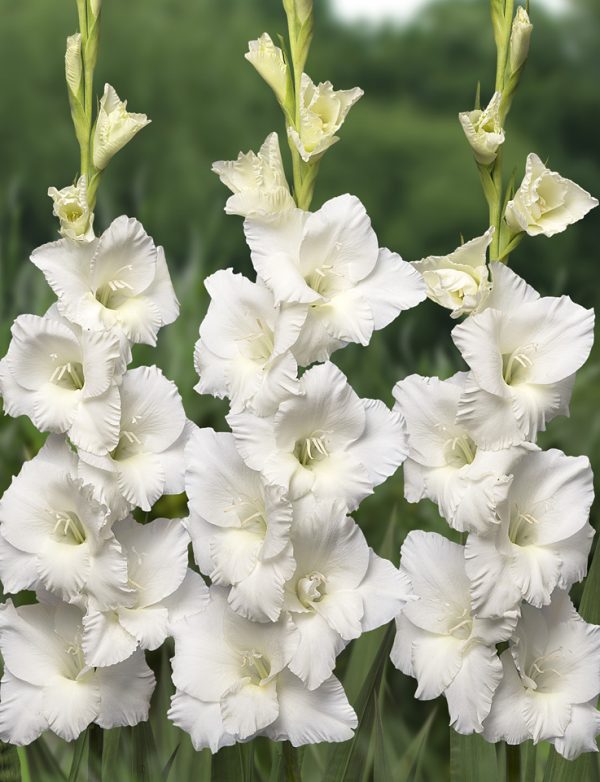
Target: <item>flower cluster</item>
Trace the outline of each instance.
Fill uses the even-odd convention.
[[[217,748],[261,734],[297,745],[322,741],[342,741],[350,738],[357,719],[334,672],[337,655],[358,635],[391,621],[412,596],[406,576],[369,548],[362,531],[348,514],[401,464],[407,455],[403,418],[380,401],[359,398],[329,356],[352,342],[367,346],[373,333],[425,298],[425,285],[418,271],[379,244],[363,204],[350,194],[331,199],[315,212],[297,208],[287,183],[276,133],[270,134],[258,153],[241,154],[236,161],[216,162],[213,169],[232,192],[225,211],[245,216],[244,229],[257,279],[251,280],[229,269],[216,272],[204,282],[211,298],[196,347],[197,391],[230,400],[229,433],[195,430],[186,447],[186,484],[190,514],[186,522],[199,570],[212,580],[208,609],[176,623],[173,675],[176,691],[169,714],[174,723],[190,733],[195,748]],[[329,83],[316,87],[304,73],[301,80],[300,124],[288,132],[304,162],[319,155],[336,140],[334,135],[360,90],[336,93]],[[285,105],[289,79],[283,55],[266,34],[251,44],[248,57]]]
[[[407,603],[397,621],[397,635],[391,656],[395,666],[418,680],[417,697],[427,699],[446,695],[451,724],[458,733],[480,733],[489,741],[521,742],[547,740],[568,760],[595,749],[600,720],[595,701],[600,693],[600,627],[588,624],[578,615],[567,594],[571,586],[585,577],[593,533],[588,520],[593,497],[593,476],[587,456],[568,456],[556,449],[544,451],[535,444],[537,435],[555,415],[568,414],[575,374],[589,356],[593,340],[594,314],[564,297],[543,297],[501,262],[485,263],[490,232],[445,257],[418,261],[432,300],[467,318],[452,330],[452,338],[470,369],[445,379],[412,375],[397,383],[394,392],[397,412],[406,420],[409,454],[404,466],[406,499],[415,502],[428,497],[451,527],[466,536],[462,546],[434,533],[410,532],[402,547],[401,569],[419,600]],[[526,181],[505,211],[509,223],[518,217],[522,226],[545,223],[539,210],[524,218],[529,205],[540,202],[539,189],[576,195],[580,189],[553,174],[536,171],[539,161],[530,155]],[[566,227],[570,220],[561,206],[548,213],[546,228]]]
[[[0,501],[0,575],[6,593],[34,590],[40,603],[16,608],[9,599],[0,609],[0,647],[5,665],[1,688],[0,737],[15,744],[28,744],[48,729],[70,741],[93,721],[105,729],[146,720],[155,678],[145,661],[143,650],[158,648],[179,619],[204,608],[209,593],[201,577],[188,568],[189,536],[181,520],[158,519],[141,525],[130,514],[136,505],[148,511],[161,494],[184,491],[184,449],[191,432],[177,388],[155,366],[128,369],[133,343],[155,344],[158,329],[178,317],[178,305],[163,254],[136,220],[118,217],[100,238],[68,236],[34,250],[32,258],[58,297],[45,316],[21,315],[15,320],[9,350],[0,363],[0,389],[8,415],[27,415],[40,431],[51,433],[41,451],[24,465]]]

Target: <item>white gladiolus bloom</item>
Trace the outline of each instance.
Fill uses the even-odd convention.
[[[119,432],[120,400],[118,387],[130,356],[129,344],[117,331],[90,332],[70,323],[58,315],[54,307],[43,318],[33,315],[20,315],[12,326],[12,340],[6,356],[0,363],[0,391],[4,399],[4,410],[12,416],[27,415],[39,430],[67,434],[75,445],[97,454],[105,454],[117,446]]]
[[[168,380],[156,366],[144,367],[126,371],[120,387],[121,416],[117,447],[106,456],[98,456],[84,450],[78,451],[82,462],[78,471],[88,482],[100,485],[107,501],[120,494],[133,506],[137,505],[147,511],[163,494],[177,494],[184,490],[184,448],[193,424],[187,421],[179,393],[174,383]]]
[[[156,246],[137,220],[121,216],[114,220],[100,238],[87,244],[78,243],[65,239],[41,246],[32,253],[31,260],[43,273],[58,298],[58,310],[68,319],[86,329],[97,331],[119,327],[132,342],[155,345],[158,330],[176,319],[179,312],[179,305],[172,286],[162,248]]]
[[[302,73],[300,92],[297,98],[300,102],[300,123],[298,128],[288,127],[288,134],[303,160],[307,162],[320,158],[325,151],[340,139],[335,135],[341,127],[350,109],[365,93],[358,87],[347,90],[335,90],[329,81],[315,85],[307,74]]]
[[[218,433],[209,428],[193,432],[186,448],[186,490],[189,500],[189,516],[187,527],[191,537],[196,561],[201,571],[210,577],[213,583],[229,587],[228,602],[235,611],[246,618],[257,621],[276,621],[281,613],[284,597],[284,584],[293,574],[295,565],[289,535],[292,518],[292,509],[280,487],[265,485],[260,474],[248,468],[236,451],[234,437],[229,433]]]
[[[112,611],[102,611],[91,604],[83,620],[82,647],[86,663],[93,667],[113,665],[130,657],[138,647],[151,650],[159,647],[170,633],[172,625],[181,618],[204,610],[208,600],[208,590],[202,578],[187,567],[189,537],[180,520],[156,519],[146,524],[139,524],[130,517],[114,525],[113,529],[127,559],[129,587],[133,590],[133,596],[127,605],[118,606]]]
[[[54,187],[49,188],[48,195],[53,201],[53,214],[60,220],[60,232],[63,237],[76,241],[89,242],[95,238],[93,229],[94,215],[90,210],[87,199],[87,178],[84,174],[78,180],[76,184],[58,190]]]
[[[428,700],[444,694],[448,702],[451,724],[457,732],[465,734],[481,732],[492,703],[492,697],[502,677],[502,667],[496,653],[496,644],[509,638],[516,624],[518,613],[513,611],[498,619],[482,619],[472,613],[469,582],[464,569],[464,548],[435,533],[410,531],[402,547],[400,570],[408,576],[418,600],[407,603],[397,620],[397,634],[390,658],[395,666],[418,681],[417,698]]]
[[[570,225],[580,220],[592,209],[598,205],[598,200],[575,183],[548,169],[536,154],[530,153],[527,159],[525,176],[513,199],[507,204],[505,218],[510,228],[516,233],[525,232],[531,236],[543,235],[550,237],[565,230]]]
[[[0,688],[0,739],[13,744],[26,745],[35,740],[43,731],[50,730],[66,741],[73,741],[92,721],[105,729],[136,724],[147,719],[155,679],[140,650],[120,665],[94,669],[85,664],[81,647],[82,615],[78,608],[61,604],[55,606],[39,604],[17,608],[9,601],[0,607],[0,648],[4,662],[4,673]]]
[[[482,448],[494,450],[527,440],[535,440],[538,432],[545,429],[546,423],[557,415],[567,413],[575,373],[588,358],[593,342],[594,313],[576,304],[567,296],[542,298],[519,277],[500,263],[492,263],[493,290],[485,310],[470,317],[452,330],[452,338],[472,371],[473,381],[468,383],[459,406],[458,421]]]
[[[204,611],[175,625],[175,654],[172,659],[173,679],[176,689],[168,716],[178,726],[190,733],[195,749],[210,747],[213,752],[223,745],[245,740],[259,734],[275,740],[287,739],[295,746],[322,741],[334,742],[350,739],[356,723],[356,717],[338,680],[332,676],[312,692],[286,668],[298,644],[298,634],[289,619],[280,619],[277,623],[257,624],[242,618],[228,607],[223,589],[211,587],[211,605]]]
[[[556,449],[516,454],[509,469],[513,476],[508,494],[500,512],[501,523],[486,535],[469,535],[465,551],[467,576],[471,579],[474,608],[480,616],[502,616],[523,599],[537,607],[548,603],[555,588],[567,589],[585,576],[593,534],[588,518],[593,496],[593,475],[587,457],[569,457]]]
[[[273,132],[268,136],[257,154],[251,151],[247,153],[240,153],[236,161],[218,161],[213,163],[212,170],[233,193],[226,202],[225,211],[229,214],[234,214],[258,219],[271,217],[295,208],[295,203],[290,193],[289,186],[285,175],[277,133]]]
[[[61,596],[65,601],[85,604],[88,596],[104,608],[127,604],[132,595],[127,582],[127,563],[120,546],[111,531],[106,508],[93,499],[92,488],[77,478],[77,458],[60,437],[50,436],[39,454],[25,464],[0,501],[0,531],[7,543],[30,557],[22,561],[22,571],[17,584],[10,584],[10,571],[1,573],[7,589],[17,591],[27,580],[29,589],[40,586]]]
[[[104,91],[99,105],[98,114],[93,137],[93,163],[96,169],[100,170],[104,169],[114,155],[121,149],[143,128],[151,122],[145,114],[127,112],[127,101],[121,101],[113,87],[105,83]]]
[[[413,262],[413,266],[422,274],[427,286],[427,296],[436,303],[451,310],[451,317],[455,318],[478,311],[484,304],[489,294],[491,286],[488,267],[486,262],[487,250],[492,240],[494,228],[490,227],[486,233],[460,246],[447,256],[430,256],[419,261]]]
[[[283,305],[275,307],[271,290],[229,270],[219,270],[204,281],[211,298],[208,311],[200,327],[200,338],[195,347],[195,367],[201,379],[194,389],[200,393],[209,393],[220,398],[227,397],[231,400],[231,411],[237,413],[247,408],[259,415],[272,415],[284,399],[299,392],[296,361],[290,349],[295,342],[306,317],[306,309],[301,305]]]
[[[405,498],[410,502],[417,502],[426,497],[437,504],[440,513],[452,527],[460,531],[473,530],[485,532],[499,523],[498,507],[505,498],[510,486],[510,479],[507,473],[514,458],[513,451],[487,452],[478,448],[464,427],[456,421],[459,403],[468,380],[468,373],[457,373],[447,380],[412,375],[397,383],[393,391],[396,402],[395,408],[405,419],[409,450],[409,455],[404,465]]]
[[[240,455],[251,469],[261,472],[267,483],[284,487],[291,500],[298,500],[309,495],[315,500],[338,499],[352,510],[381,483],[394,472],[407,455],[403,423],[399,415],[392,412],[379,400],[362,400],[355,393],[340,370],[331,363],[316,366],[305,372],[301,379],[302,396],[289,399],[282,403],[273,417],[259,418],[250,413],[230,414],[227,419],[232,429]]]
[[[502,96],[500,92],[496,92],[484,110],[479,109],[459,114],[459,120],[477,162],[483,165],[491,165],[496,159],[499,149],[505,140],[505,134],[501,122],[499,113]]]
[[[289,71],[281,49],[274,44],[271,38],[267,33],[263,33],[258,39],[248,42],[249,50],[244,56],[253,66],[273,91],[280,105],[285,105],[287,88],[289,77]]]
[[[345,195],[327,201],[316,214],[294,210],[279,221],[269,223],[247,220],[244,227],[254,266],[259,276],[272,291],[277,304],[294,302],[306,305],[307,317],[298,341],[292,351],[301,365],[327,360],[333,350],[351,342],[367,345],[374,331],[385,327],[402,311],[415,306],[426,297],[425,285],[419,273],[408,263],[386,249],[379,249],[377,238],[364,207],[356,197]]]
[[[503,677],[494,697],[491,711],[484,724],[484,737],[491,742],[503,740],[510,744],[517,744],[530,739],[535,743],[544,740],[550,740],[560,754],[571,760],[583,752],[597,751],[596,737],[600,732],[600,714],[595,707],[600,689],[600,627],[584,622],[575,610],[567,594],[558,590],[553,593],[551,604],[540,609],[524,605],[511,647],[502,653]]]
[[[296,568],[286,587],[284,606],[299,633],[300,642],[288,666],[312,691],[332,675],[337,656],[349,641],[368,631],[387,623],[397,616],[405,602],[411,598],[410,581],[392,563],[379,557],[370,549],[360,528],[347,516],[343,506],[336,502],[318,504],[314,513],[295,520],[292,530],[292,538]]]

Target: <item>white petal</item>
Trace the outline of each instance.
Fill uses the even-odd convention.
[[[148,719],[150,700],[156,681],[153,673],[147,665],[142,651],[138,650],[129,659],[116,665],[97,669],[96,676],[100,693],[100,703],[98,716],[96,721],[99,726],[105,729],[127,725],[132,726]]]
[[[412,657],[413,669],[418,682],[418,686],[414,696],[420,699],[428,700],[438,696],[447,689],[458,674],[463,664],[463,649],[465,642],[450,636],[435,635],[421,630],[413,639],[412,646]]]
[[[483,729],[483,721],[489,714],[493,696],[502,678],[502,666],[497,656],[495,648],[478,645],[470,648],[464,656],[461,669],[445,692],[450,715],[450,724],[460,734],[480,733]]]
[[[128,633],[135,637],[139,643],[141,648],[151,650],[157,649],[165,640],[169,632],[169,619],[167,609],[159,605],[151,605],[143,608],[120,608],[118,614],[120,623]]]
[[[344,648],[346,644],[338,633],[316,612],[293,614],[293,620],[300,633],[300,643],[289,665],[289,669],[304,682],[309,689],[313,690],[331,676],[335,667],[336,658]]]
[[[465,549],[465,566],[467,574],[471,582],[471,592],[473,599],[473,605],[478,614],[484,617],[498,617],[515,608],[522,598],[522,591],[512,577],[508,553],[498,549],[497,544],[494,538],[490,539],[472,534],[468,537]]]
[[[564,734],[571,719],[572,707],[562,695],[549,692],[530,692],[525,699],[523,705],[524,718],[534,743],[543,740],[547,740]]]
[[[83,619],[83,634],[82,643],[86,664],[93,667],[113,665],[129,658],[135,651],[138,645],[137,639],[120,624],[118,614],[114,612],[102,612],[92,609],[87,612]]]
[[[157,246],[156,270],[153,282],[150,285],[145,291],[145,296],[152,300],[160,312],[161,318],[161,325],[167,325],[175,321],[179,314],[180,309],[179,302],[175,293],[169,273],[165,257],[164,248]]]
[[[225,730],[234,735],[240,740],[246,739],[273,723],[277,718],[279,711],[277,696],[277,689],[275,681],[257,686],[246,680],[242,680],[234,685],[224,696],[221,701],[221,713]]]
[[[358,343],[366,347],[369,343],[374,329],[374,320],[372,308],[366,297],[362,295],[359,286],[343,291],[330,298],[326,305],[321,305],[322,310],[319,314],[325,329],[335,340]]]
[[[37,561],[36,556],[19,550],[10,544],[0,534],[0,576],[5,594],[15,594],[24,589],[35,587],[35,580],[37,576]]]
[[[201,701],[181,691],[177,690],[171,701],[171,705],[167,715],[176,726],[189,733],[194,747],[198,751],[208,747],[215,754],[221,747],[233,745],[237,739],[226,732],[222,724],[220,702],[210,703]]]
[[[409,579],[402,573],[389,561],[378,556],[371,550],[369,558],[369,565],[364,578],[359,587],[360,593],[363,599],[364,611],[361,623],[363,632],[369,631],[389,622],[397,616],[408,599],[412,596],[412,592]]]
[[[150,511],[153,505],[161,496],[164,492],[166,477],[160,457],[152,453],[138,453],[127,459],[121,459],[116,463],[118,485],[120,490],[130,504],[139,506],[146,511]]]
[[[92,722],[97,718],[100,705],[100,691],[94,674],[89,673],[76,680],[56,675],[45,687],[43,691],[43,709],[44,715],[48,721],[49,728],[66,741],[72,741]]]
[[[91,283],[90,262],[97,245],[96,241],[88,243],[75,242],[67,239],[63,239],[56,242],[46,244],[34,250],[31,256],[32,263],[43,272],[46,279],[52,289],[59,298],[59,308],[64,314],[68,313],[72,316],[76,316],[81,298],[90,290]]]
[[[263,562],[258,561],[253,570],[247,577],[232,586],[229,594],[228,601],[233,610],[245,617],[257,621],[277,621],[282,609],[284,598],[284,584],[293,575],[295,564],[291,544],[277,556]]]
[[[129,295],[136,295],[142,292],[153,282],[156,273],[157,251],[152,239],[147,235],[141,223],[133,218],[121,216],[114,220],[99,240],[93,257],[90,264],[92,285],[94,291],[114,280],[126,282]]]
[[[598,752],[596,737],[600,732],[600,714],[596,707],[596,699],[589,703],[572,706],[571,719],[563,736],[551,740],[557,751],[568,760],[573,760],[584,752]]]
[[[486,740],[493,743],[503,740],[512,745],[519,744],[532,737],[525,719],[524,710],[527,695],[513,661],[510,650],[506,649],[501,655],[500,659],[503,669],[503,677],[494,695],[489,716],[485,719],[483,736]]]
[[[209,599],[209,590],[201,576],[197,573],[188,568],[183,581],[178,589],[161,603],[167,609],[169,618],[169,634],[172,634],[172,629],[174,625],[183,619],[206,610]]]
[[[5,670],[0,687],[0,739],[5,742],[22,746],[29,744],[40,736],[48,727],[48,722],[43,713],[43,689],[15,678],[9,672]]]
[[[402,419],[398,413],[390,411],[382,401],[368,399],[363,401],[365,410],[366,422],[364,432],[352,447],[352,451],[365,467],[374,486],[378,485],[393,474],[408,455],[408,448]]]
[[[523,305],[539,299],[539,294],[511,269],[507,264],[499,262],[490,262],[490,268],[493,283],[491,293],[486,302],[486,307],[507,312],[516,311]]]
[[[121,415],[121,402],[118,386],[111,386],[103,394],[93,398],[85,399],[80,402],[69,429],[69,437],[75,446],[91,453],[102,455],[108,453],[116,448],[119,440]]]

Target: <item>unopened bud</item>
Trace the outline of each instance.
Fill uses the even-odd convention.
[[[267,33],[263,33],[260,38],[249,42],[249,50],[244,56],[250,62],[265,81],[272,89],[281,106],[285,103],[288,80],[288,67],[285,62],[282,50],[275,45]]]
[[[81,35],[78,33],[67,38],[67,46],[65,56],[65,71],[67,84],[70,91],[73,95],[78,96],[83,84],[83,75],[81,49]]]
[[[304,24],[308,18],[312,15],[313,11],[313,0],[295,0],[295,10],[300,24]]]
[[[94,18],[97,19],[99,15],[101,10],[102,0],[89,0],[90,9]]]
[[[510,39],[509,60],[510,71],[511,75],[517,72],[522,67],[526,60],[528,55],[531,35],[533,28],[526,10],[521,5],[517,11],[512,26]]]

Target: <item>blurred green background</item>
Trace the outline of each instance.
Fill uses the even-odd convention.
[[[138,217],[157,242],[164,245],[182,308],[181,319],[161,332],[157,350],[136,348],[137,363],[156,363],[178,384],[189,416],[198,424],[224,429],[225,404],[194,394],[193,345],[208,302],[202,279],[216,269],[231,266],[250,275],[251,270],[240,219],[223,214],[226,191],[209,169],[213,160],[234,158],[240,150],[256,149],[273,128],[283,133],[282,118],[268,88],[243,58],[248,40],[267,30],[274,36],[285,31],[279,0],[105,0],[97,90],[108,80],[134,111],[145,111],[153,121],[112,163],[101,185],[95,226],[99,231],[121,212]],[[315,81],[330,79],[338,89],[361,86],[367,94],[350,113],[338,144],[323,161],[313,207],[332,196],[350,191],[365,203],[381,242],[409,260],[450,252],[460,241],[481,234],[487,227],[487,213],[474,164],[456,117],[459,111],[471,109],[478,79],[485,102],[490,97],[496,65],[486,0],[448,0],[432,4],[405,27],[342,26],[323,0],[316,0],[317,29],[307,70]],[[77,174],[78,152],[71,126],[63,78],[64,38],[76,29],[75,3],[68,0],[2,0],[0,7],[0,351],[6,352],[11,321],[21,312],[43,313],[52,298],[40,273],[27,261],[32,248],[57,237],[46,188],[67,186]],[[551,17],[532,0],[531,14],[535,27],[530,59],[509,120],[506,160],[521,179],[526,152],[536,151],[548,164],[598,196],[600,192],[600,4],[595,0],[572,0],[569,14]],[[448,376],[462,366],[449,337],[452,322],[445,311],[428,302],[375,335],[368,349],[353,346],[333,356],[361,396],[380,397],[390,404],[392,384],[410,372]],[[587,308],[599,304],[598,246],[600,209],[556,238],[523,241],[510,263],[545,295],[567,293]],[[424,780],[445,779],[448,773],[448,737],[445,701],[435,704],[413,701],[415,682],[388,668],[383,709],[387,749],[394,769],[408,770],[407,749],[417,758],[414,739],[435,709],[427,750],[412,769]],[[405,532],[416,527],[448,532],[430,502],[411,507],[403,499],[400,473],[363,504],[356,517],[375,549],[396,559]],[[598,348],[577,379],[571,418],[555,420],[542,441],[573,454],[585,453],[600,466],[600,353]],[[0,492],[42,441],[26,420],[0,419]],[[354,699],[381,635],[370,634],[342,656],[339,669]],[[182,736],[166,726],[162,702],[155,704],[153,723],[156,745],[165,759]],[[177,781],[205,767],[184,738],[174,766]],[[311,748],[305,756],[306,779],[319,781],[324,755]],[[182,499],[163,502],[159,512],[175,515],[185,513]],[[368,740],[361,749],[361,779],[369,779]],[[265,769],[270,756],[259,746]]]

